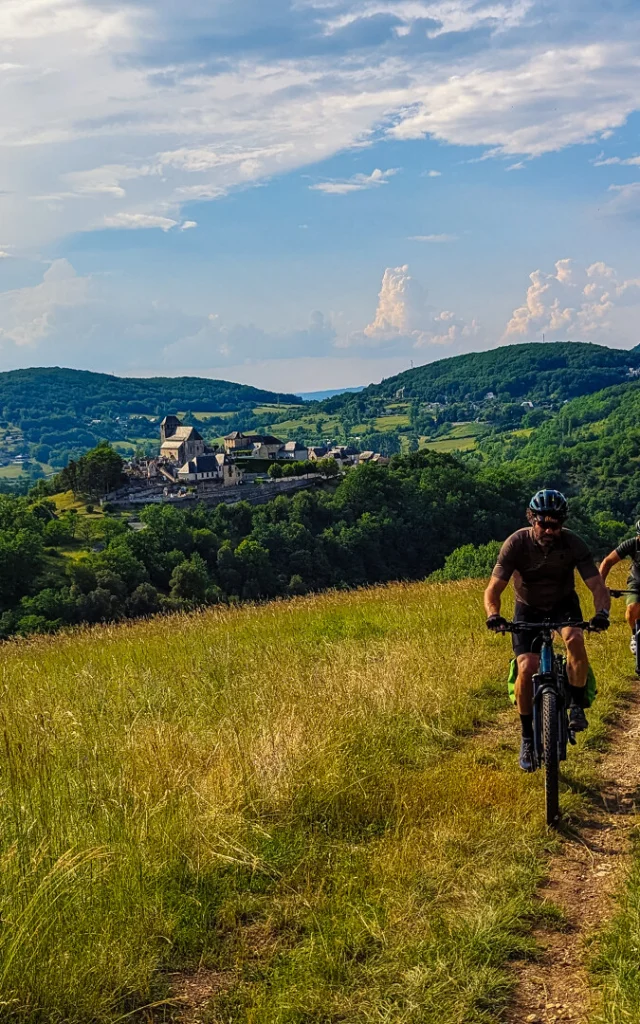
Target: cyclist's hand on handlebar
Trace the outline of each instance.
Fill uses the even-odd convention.
[[[589,624],[592,630],[598,632],[607,630],[610,625],[609,617],[604,611],[600,611],[590,620]]]
[[[507,621],[501,614],[493,614],[487,618],[486,623],[487,628],[495,632],[505,632],[508,625]]]

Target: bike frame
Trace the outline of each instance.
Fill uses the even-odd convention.
[[[553,633],[569,627],[590,631],[590,625],[587,621],[563,622],[544,621],[539,623],[509,622],[506,631],[513,633],[529,631],[539,633],[541,638],[539,671],[533,676],[533,714],[534,764],[537,769],[544,764],[544,754],[542,737],[541,706],[543,694],[549,689],[553,690],[557,700],[558,716],[558,760],[566,760],[567,743],[575,744],[575,738],[568,726],[568,695],[562,671],[559,664],[560,656],[554,656]]]

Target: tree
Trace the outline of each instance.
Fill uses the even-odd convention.
[[[317,464],[318,472],[326,478],[332,478],[338,475],[339,471],[339,467],[336,461],[333,457],[329,457],[318,460]]]
[[[173,571],[170,582],[171,586],[171,596],[177,598],[198,603],[204,603],[209,582],[209,577],[206,564],[203,559],[198,553],[194,553],[191,558],[180,563]]]
[[[111,446],[108,441],[103,441],[76,461],[72,461],[59,475],[59,490],[72,490],[74,494],[82,494],[97,499],[120,485],[123,481],[123,459]]]
[[[280,479],[283,475],[283,471],[282,467],[279,462],[275,462],[268,468],[268,474],[271,479],[274,480]]]

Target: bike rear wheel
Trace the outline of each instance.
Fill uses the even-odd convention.
[[[555,824],[559,817],[559,769],[558,746],[558,719],[556,694],[551,690],[546,690],[542,695],[542,732],[544,757],[545,781],[546,824],[550,826]]]
[[[638,648],[640,641],[640,622],[636,622],[635,625],[634,635],[636,640],[635,665],[636,676],[640,679],[640,651]]]

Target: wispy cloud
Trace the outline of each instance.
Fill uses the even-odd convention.
[[[315,164],[385,136],[398,140],[427,138],[458,146],[474,146],[516,161],[607,136],[640,107],[640,9],[625,5],[625,32],[604,5],[579,0],[548,6],[540,0],[274,0],[237,0],[236,4],[166,0],[28,0],[0,4],[0,72],[2,76],[3,110],[0,138],[4,190],[3,231],[11,244],[36,248],[64,234],[88,230],[108,219],[140,212],[181,223],[184,203],[218,197]],[[388,179],[356,176],[311,186],[337,196],[378,186]],[[47,197],[34,207],[33,196]]]
[[[634,156],[626,158],[621,158],[616,156],[605,158],[604,154],[600,154],[598,158],[592,162],[595,167],[604,166],[618,165],[625,166],[640,166],[640,156]]]
[[[309,186],[310,190],[323,192],[327,194],[338,195],[344,195],[354,192],[361,191],[385,185],[392,176],[398,173],[399,168],[392,168],[384,171],[380,169],[374,169],[370,175],[359,173],[348,179],[335,179],[322,182]]]
[[[515,171],[524,170],[526,166],[524,162],[516,162],[506,167],[505,170],[508,172]]]
[[[446,243],[453,242],[458,240],[458,236],[454,234],[449,234],[444,233],[440,234],[433,234],[409,236],[408,240],[413,241],[431,243]]]
[[[425,172],[424,171],[422,176],[433,178],[440,177],[442,172],[434,169],[430,170]]]
[[[123,213],[125,212],[104,218],[104,227],[132,230],[145,229],[160,229],[165,232],[170,230],[178,225],[177,221],[170,218],[152,214],[134,213]],[[195,221],[190,224],[194,225]]]

